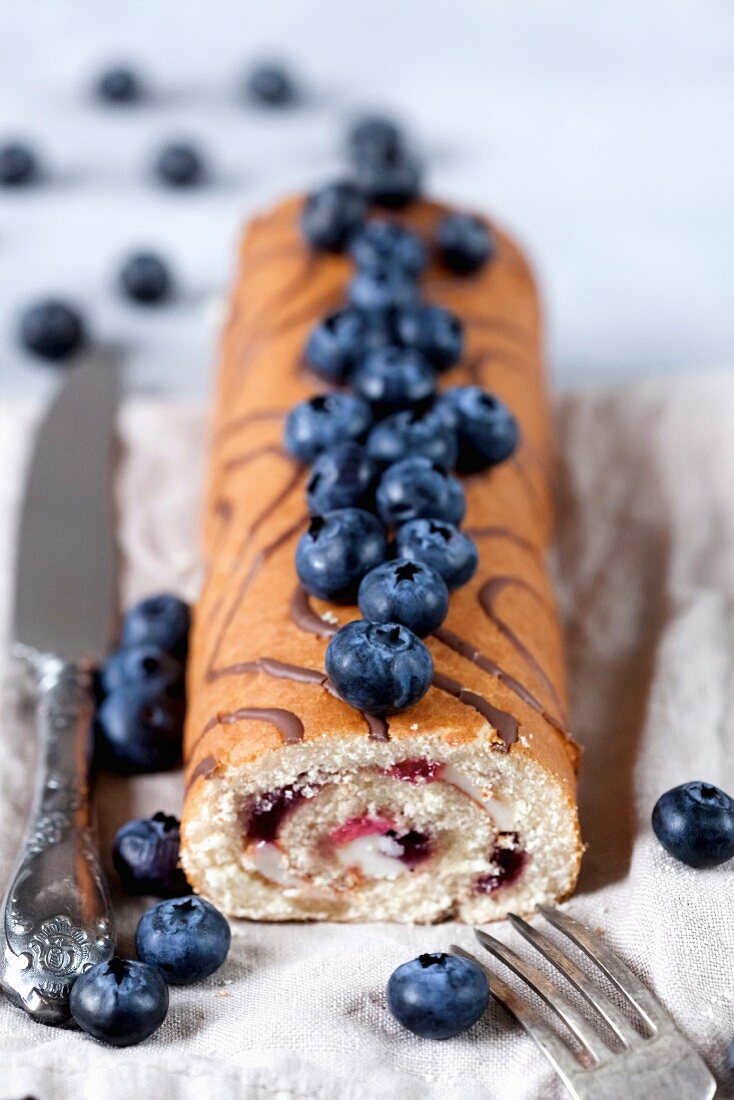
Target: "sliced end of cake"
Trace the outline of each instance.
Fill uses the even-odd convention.
[[[502,918],[509,912],[525,913],[569,895],[577,879],[581,850],[575,800],[563,781],[524,751],[502,752],[490,737],[453,745],[435,736],[422,735],[382,744],[365,738],[333,738],[327,754],[317,739],[266,754],[253,764],[199,772],[189,796],[183,826],[182,863],[192,886],[230,915],[261,920],[328,919],[341,921],[386,920],[426,923],[451,918],[475,924]]]

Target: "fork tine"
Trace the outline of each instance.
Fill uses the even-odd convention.
[[[602,970],[628,1001],[641,1015],[655,1033],[662,1027],[674,1027],[672,1020],[664,1008],[635,975],[601,940],[582,924],[567,914],[551,906],[540,905],[539,910],[553,926],[566,935]]]
[[[588,977],[585,973],[548,938],[527,922],[515,914],[508,914],[508,918],[517,931],[534,947],[581,993],[592,1008],[596,1010],[627,1048],[643,1040],[612,1001]]]
[[[574,1034],[586,1052],[599,1064],[605,1062],[611,1055],[610,1049],[596,1032],[590,1022],[581,1015],[572,1003],[565,998],[537,967],[523,959],[499,940],[475,928],[475,935],[482,946],[506,965],[545,1001],[548,1006]]]
[[[574,1054],[547,1025],[539,1014],[527,1003],[491,969],[462,948],[452,944],[450,950],[454,953],[470,960],[480,966],[488,978],[491,992],[495,999],[514,1016],[534,1041],[570,1090],[576,1095],[570,1080],[583,1068]]]

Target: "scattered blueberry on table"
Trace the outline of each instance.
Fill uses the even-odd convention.
[[[482,268],[492,257],[495,247],[490,231],[482,220],[474,215],[458,212],[451,212],[443,218],[436,231],[436,245],[440,259],[444,266],[455,274],[466,275],[473,274]]]
[[[140,78],[133,68],[125,65],[119,65],[105,70],[97,79],[94,90],[97,98],[103,102],[114,105],[127,105],[140,101],[144,96],[144,88]]]
[[[447,473],[446,469],[423,455],[416,455],[393,463],[383,474],[377,487],[376,496],[378,512],[384,524],[389,527],[397,527],[410,520],[425,518],[447,521],[454,524],[460,524],[465,514],[466,506],[464,491],[459,481]]]
[[[356,597],[359,584],[367,572],[384,561],[387,555],[387,538],[377,517],[364,509],[342,508],[312,517],[308,528],[297,543],[295,565],[300,582],[308,592],[320,598],[341,602],[353,601]]]
[[[151,895],[163,898],[180,897],[190,892],[186,878],[178,863],[180,844],[180,821],[174,816],[158,812],[150,818],[129,821],[118,830],[113,841],[113,862],[124,890],[131,895]]]
[[[357,164],[367,161],[382,163],[386,161],[395,160],[405,152],[405,138],[401,128],[395,121],[385,116],[377,115],[367,115],[356,120],[349,129],[347,140],[348,151],[351,159]]]
[[[717,866],[734,858],[734,799],[713,784],[693,780],[672,789],[660,796],[653,809],[652,824],[656,837],[664,848],[678,860],[695,868],[708,868]]]
[[[179,766],[181,761],[184,717],[184,706],[181,700],[160,692],[156,686],[142,685],[122,686],[107,694],[97,709],[96,720],[98,763],[110,770],[124,774],[142,774],[168,770]]]
[[[145,304],[155,304],[166,300],[171,297],[173,282],[169,267],[163,259],[153,252],[135,252],[124,261],[119,274],[120,286],[125,296],[137,302]]]
[[[100,682],[104,692],[109,693],[123,687],[148,686],[157,688],[161,694],[170,693],[177,695],[183,695],[184,671],[180,661],[158,646],[143,643],[118,649],[109,654],[100,671]]]
[[[0,187],[22,187],[34,182],[39,178],[40,172],[36,156],[32,148],[20,142],[7,142],[0,145]]]
[[[352,441],[344,441],[320,453],[311,468],[306,488],[306,498],[310,512],[317,514],[337,509],[352,507],[360,508],[371,506],[373,489],[377,474],[377,463],[361,445]]]
[[[158,969],[143,962],[114,957],[108,961],[100,963],[80,975],[73,984],[70,996],[70,1007],[73,1018],[81,1028],[95,1039],[113,1046],[122,1047],[138,1044],[155,1032],[166,1017],[169,1004],[169,993],[167,983]]]
[[[306,462],[313,462],[323,450],[345,440],[357,441],[364,437],[372,422],[372,414],[368,403],[360,396],[347,393],[331,393],[313,397],[298,404],[288,413],[285,426],[284,439],[286,448],[294,457]]]
[[[454,1037],[469,1029],[479,1020],[486,1010],[489,999],[489,987],[485,974],[477,964],[464,957],[441,953],[428,953],[398,967],[390,977],[387,988],[388,1006],[395,1019],[407,1029],[422,1038],[440,1040]]]
[[[326,652],[326,672],[341,697],[350,705],[369,714],[381,716],[397,713],[414,705],[427,693],[433,674],[433,660],[427,647],[410,629],[397,623],[377,623],[355,620],[340,628],[331,640]]]
[[[157,155],[154,165],[155,174],[162,183],[172,188],[188,188],[198,186],[206,180],[206,167],[203,157],[196,147],[187,143],[177,142],[165,146]]]
[[[136,934],[136,950],[142,960],[159,970],[169,984],[182,985],[196,982],[214,973],[226,959],[231,941],[231,932],[226,918],[209,902],[196,896],[161,901],[148,909],[139,922]]]
[[[283,108],[295,105],[300,98],[298,87],[293,77],[283,65],[271,62],[258,64],[248,73],[245,84],[245,94],[255,104],[270,108]]]
[[[430,634],[440,626],[448,613],[449,595],[447,587],[441,576],[428,564],[398,558],[374,568],[361,581],[358,594],[358,604],[364,619],[376,623],[400,623],[420,637]]]
[[[73,305],[58,299],[48,299],[28,307],[23,313],[20,319],[20,341],[25,348],[40,358],[56,361],[64,360],[83,348],[87,341],[87,336],[84,321],[80,312]]]
[[[357,179],[362,191],[372,203],[390,209],[401,209],[417,199],[420,194],[422,181],[421,172],[417,161],[408,156],[401,156],[395,159],[375,160],[366,161],[359,165]]]
[[[131,607],[124,616],[121,632],[121,644],[125,647],[140,645],[154,645],[183,661],[187,653],[190,624],[190,610],[188,604],[175,595],[168,593],[162,593],[143,599]]]
[[[322,251],[341,251],[346,247],[363,222],[367,212],[367,202],[361,190],[351,181],[342,181],[324,186],[307,197],[301,216],[301,228],[308,243],[315,249]]]

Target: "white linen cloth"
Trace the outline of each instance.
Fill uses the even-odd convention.
[[[583,833],[589,848],[571,911],[596,928],[659,996],[718,1075],[723,1097],[734,1092],[724,1058],[734,1032],[734,866],[695,872],[669,859],[651,834],[650,811],[660,792],[687,779],[703,778],[734,792],[734,378],[719,375],[568,394],[557,402],[560,459],[557,581],[566,627],[575,730],[585,749],[580,791]],[[403,1031],[385,1009],[385,984],[394,966],[420,953],[458,943],[473,949],[472,930],[452,924],[415,928],[396,925],[268,925],[236,923],[230,957],[220,972],[198,986],[171,990],[171,1010],[160,1032],[139,1047],[113,1051],[76,1032],[40,1027],[0,998],[0,1097],[45,1100],[233,1100],[248,1096],[258,1100],[544,1100],[565,1094],[533,1042],[495,1005],[468,1035],[443,1043],[422,1041]],[[204,416],[197,409],[134,401],[124,409],[121,427],[125,445],[119,484],[124,600],[171,587],[191,597],[196,593],[198,493],[204,461]],[[0,407],[0,613],[4,631],[8,621],[13,537],[32,413],[11,403]],[[5,878],[22,831],[33,768],[31,740],[11,718],[8,690],[0,730],[0,877]],[[97,786],[101,839],[106,852],[115,828],[130,817],[160,809],[180,812],[180,775],[105,780]],[[116,896],[121,952],[129,951],[140,904]],[[494,931],[517,946],[516,936],[505,924]]]

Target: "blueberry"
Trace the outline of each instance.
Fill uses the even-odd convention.
[[[394,160],[372,161],[363,161],[358,168],[358,184],[362,191],[372,203],[391,209],[401,209],[418,198],[421,190],[421,172],[416,162],[411,158],[400,156]]]
[[[489,987],[484,972],[476,963],[463,957],[438,953],[422,954],[415,959],[398,967],[390,977],[387,990],[388,1006],[394,1017],[407,1029],[422,1038],[435,1039],[447,1039],[466,1031],[484,1015],[489,999]]]
[[[348,289],[350,302],[359,309],[383,311],[410,304],[417,300],[419,291],[414,276],[395,265],[385,263],[380,266],[370,270],[358,270],[350,281]]]
[[[167,593],[161,593],[146,598],[133,605],[125,614],[121,632],[121,642],[124,648],[140,645],[154,645],[181,659],[185,658],[188,648],[188,639],[190,624],[190,610],[188,604],[177,596]]]
[[[301,216],[301,227],[306,240],[314,249],[326,251],[341,251],[361,226],[366,214],[367,206],[363,194],[355,185],[349,182],[339,182],[325,186],[309,195],[306,200]]]
[[[305,355],[308,363],[316,373],[334,383],[344,383],[355,364],[366,351],[387,344],[390,338],[390,327],[386,317],[375,313],[364,313],[352,307],[348,307],[329,314],[312,329],[306,344]]]
[[[263,106],[279,108],[291,106],[299,99],[297,86],[289,72],[282,65],[275,63],[259,63],[249,74],[246,81],[246,94],[253,102]]]
[[[95,86],[95,93],[100,100],[113,104],[126,104],[140,100],[143,96],[143,89],[140,79],[133,69],[126,66],[117,66],[107,70],[100,75]]]
[[[441,221],[436,232],[436,240],[439,256],[444,266],[455,273],[464,275],[474,273],[483,267],[491,258],[495,250],[495,244],[488,228],[482,220],[472,215],[458,212],[446,215]]]
[[[98,749],[100,763],[112,771],[124,774],[143,774],[173,769],[181,762],[184,710],[181,700],[160,693],[156,685],[152,686],[121,687],[109,693],[101,704],[97,713]]]
[[[143,961],[157,968],[169,984],[180,985],[196,982],[214,973],[226,959],[231,941],[231,932],[226,918],[210,903],[199,897],[190,897],[161,901],[145,912],[138,925],[136,935],[136,951]]]
[[[385,265],[397,268],[412,276],[418,276],[426,266],[427,258],[426,250],[420,238],[417,234],[395,222],[383,219],[373,219],[355,235],[350,246],[350,252],[356,266],[366,271],[380,271]]]
[[[163,148],[158,155],[155,164],[155,171],[159,179],[168,186],[183,188],[195,186],[204,182],[206,173],[203,158],[195,147],[186,143],[171,143]]]
[[[171,692],[181,694],[183,690],[183,668],[178,660],[157,646],[149,644],[141,644],[128,647],[124,647],[112,652],[107,658],[101,670],[100,677],[103,690],[108,693],[122,687],[149,686],[156,687],[160,693]]]
[[[413,520],[402,525],[397,532],[397,551],[401,557],[426,563],[442,576],[449,590],[453,590],[467,583],[476,572],[479,558],[477,547],[473,540],[453,524],[426,518]]]
[[[39,172],[38,164],[34,152],[29,147],[18,142],[9,142],[0,146],[0,186],[22,186],[33,182],[38,178]]]
[[[160,897],[179,897],[189,892],[187,880],[178,864],[180,843],[180,824],[177,818],[158,811],[152,818],[129,821],[117,831],[113,844],[113,861],[123,887],[127,893],[135,895],[152,895]]]
[[[516,420],[505,404],[492,394],[478,386],[461,386],[451,388],[443,392],[436,403],[437,410],[456,431],[459,445],[458,469],[462,472],[476,472],[506,460],[514,453],[519,441],[519,428]]]
[[[373,485],[377,474],[377,465],[362,446],[353,442],[344,442],[328,449],[319,455],[312,467],[307,484],[307,502],[311,512],[318,513],[349,507],[368,507],[371,502]]]
[[[70,996],[70,1010],[75,1021],[84,1031],[99,1041],[118,1047],[134,1045],[143,1041],[156,1031],[165,1018],[169,1003],[169,992],[165,979],[157,969],[142,962],[114,957],[108,961],[99,963],[81,974],[72,985]]]
[[[400,460],[388,467],[378,484],[377,493],[378,512],[385,526],[398,526],[402,523],[419,518],[431,518],[459,524],[465,513],[465,501],[463,489],[457,480],[449,475],[443,467],[424,456],[419,455]]]
[[[42,358],[57,361],[63,360],[80,350],[86,344],[87,337],[82,315],[72,306],[62,300],[48,299],[30,307],[22,314],[20,322],[20,338],[23,345],[27,350]]]
[[[678,860],[696,868],[714,867],[734,857],[734,799],[714,785],[699,781],[694,781],[683,784],[668,791],[659,798],[653,810],[652,825],[656,836],[665,849]]]
[[[438,379],[435,370],[425,357],[413,349],[389,345],[367,353],[352,375],[352,385],[356,391],[382,414],[424,403],[434,396]]]
[[[381,116],[366,116],[355,121],[348,134],[348,147],[351,158],[354,162],[373,161],[380,163],[397,159],[404,153],[405,141],[400,127],[391,119]]]
[[[417,703],[427,693],[433,674],[433,660],[427,647],[411,630],[397,623],[373,623],[356,620],[339,629],[330,642],[326,654],[326,671],[340,696],[351,706],[371,714],[382,715],[397,713]]]
[[[445,582],[435,570],[428,565],[399,558],[383,564],[370,571],[363,579],[359,587],[358,600],[361,613],[366,620],[379,623],[391,622],[401,624],[420,637],[430,634],[439,627],[447,615],[449,603],[449,595]]]
[[[312,397],[296,405],[290,412],[286,420],[284,438],[286,448],[295,457],[306,462],[312,462],[320,452],[339,442],[360,439],[368,430],[372,421],[372,415],[368,403],[358,396],[341,393],[333,393]]]
[[[423,455],[449,469],[455,465],[457,454],[456,433],[435,410],[414,409],[400,411],[389,416],[374,425],[367,438],[367,452],[380,463],[389,464],[414,455]]]
[[[139,252],[128,257],[120,272],[120,284],[123,291],[129,298],[145,304],[160,302],[170,297],[172,288],[172,279],[167,264],[156,254],[148,252]]]
[[[442,307],[423,304],[407,307],[397,312],[396,325],[399,341],[406,346],[417,349],[429,359],[438,370],[443,371],[457,363],[461,357],[463,349],[463,331],[461,322],[457,316]]]
[[[383,529],[376,517],[367,511],[354,508],[346,508],[332,511],[312,518],[308,529],[300,538],[296,551],[296,568],[301,583],[311,594],[324,599],[347,602],[355,599],[360,581],[367,572],[384,561],[387,555],[387,540]]]

